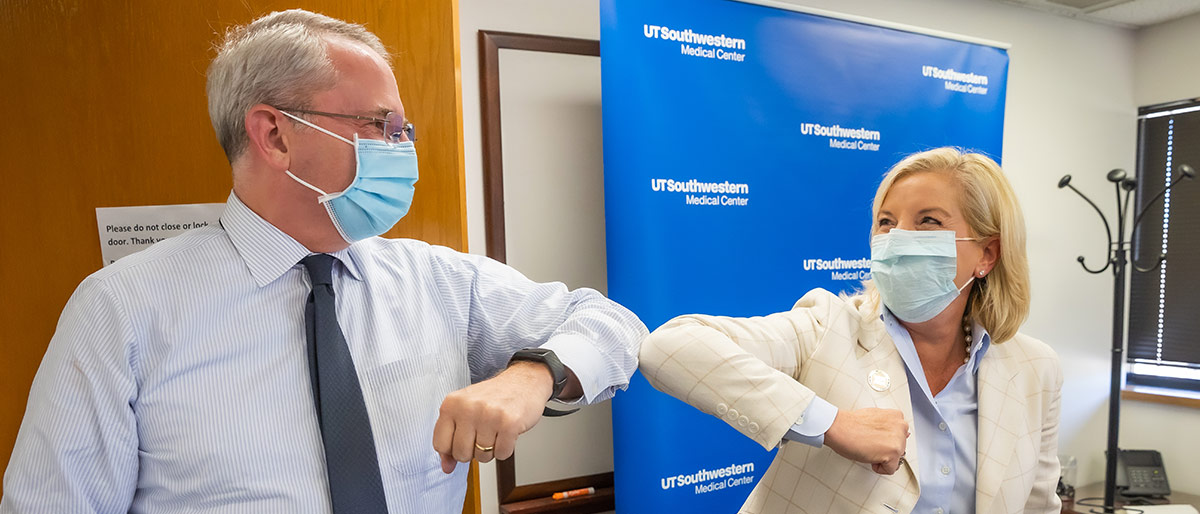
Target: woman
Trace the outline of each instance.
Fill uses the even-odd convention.
[[[782,448],[741,509],[744,513],[851,512],[958,514],[962,513],[1059,512],[1060,504],[1054,489],[1058,478],[1057,435],[1062,374],[1056,354],[1044,343],[1016,332],[1030,310],[1024,221],[1014,194],[1001,169],[986,156],[942,148],[909,156],[889,170],[875,195],[871,244],[872,279],[854,296],[838,296],[821,289],[810,291],[789,311],[751,319],[690,315],[672,319],[644,340],[640,355],[642,373],[656,388],[720,418],[767,449]]]

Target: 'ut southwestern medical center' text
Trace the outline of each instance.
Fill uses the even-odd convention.
[[[669,490],[678,487],[694,486],[694,494],[702,494],[731,487],[735,487],[752,484],[754,480],[754,464],[749,462],[744,464],[733,464],[719,469],[701,469],[693,473],[670,476],[661,478],[661,486],[663,490]]]
[[[679,180],[664,178],[651,178],[651,190],[655,192],[670,193],[682,193],[685,205],[710,206],[746,206],[749,202],[750,185],[743,183],[733,183],[728,181],[716,182],[709,182],[692,179],[685,179]]]
[[[747,54],[740,52],[746,50],[746,40],[738,38],[730,37],[723,34],[715,35],[701,33],[688,29],[675,29],[664,26],[643,24],[643,33],[646,38],[676,42],[680,43],[680,53],[688,56],[743,63]]]

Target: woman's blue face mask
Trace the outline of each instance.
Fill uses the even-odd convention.
[[[955,238],[955,232],[947,230],[933,231],[913,231],[893,229],[888,232],[874,235],[871,242],[871,268],[872,280],[879,292],[884,305],[900,320],[913,323],[925,322],[935,317],[951,304],[972,281],[974,276],[960,287],[954,286],[954,279],[957,273],[957,241],[972,241],[976,238]]]
[[[406,215],[410,207],[418,178],[417,157],[413,143],[409,141],[392,144],[381,140],[361,139],[356,135],[352,141],[289,113],[281,111],[288,117],[351,145],[355,148],[356,160],[355,178],[344,191],[329,194],[286,171],[291,178],[320,194],[317,201],[325,206],[332,221],[341,236],[349,243],[380,235],[387,231]]]

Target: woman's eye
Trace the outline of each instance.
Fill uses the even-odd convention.
[[[927,216],[922,219],[921,223],[924,224],[932,224],[941,225],[940,221],[934,218],[930,217]]]
[[[880,219],[878,223],[879,226],[890,226],[892,223],[892,221],[888,219]]]

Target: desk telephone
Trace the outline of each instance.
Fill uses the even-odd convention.
[[[1171,493],[1161,455],[1158,451],[1150,450],[1120,450],[1118,456],[1116,487],[1122,496],[1167,496]]]

